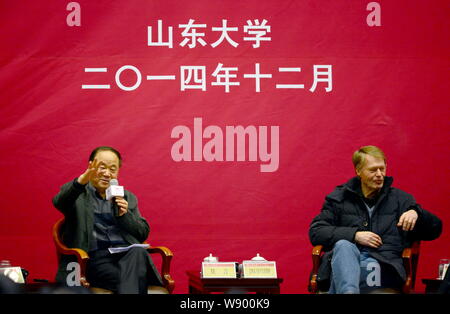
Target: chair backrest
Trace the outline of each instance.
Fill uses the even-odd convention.
[[[64,218],[60,218],[53,226],[52,231],[52,235],[56,250],[57,260],[58,258],[58,263],[59,263],[61,256],[60,250],[57,248],[65,246],[62,241],[61,236],[61,229],[64,222]]]

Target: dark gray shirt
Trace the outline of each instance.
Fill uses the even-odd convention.
[[[119,228],[116,223],[116,220],[113,214],[112,201],[103,199],[92,185],[89,182],[86,187],[91,194],[94,201],[92,205],[94,219],[93,234],[93,240],[90,244],[90,252],[98,250],[102,250],[111,247],[125,246],[129,244],[123,239]]]

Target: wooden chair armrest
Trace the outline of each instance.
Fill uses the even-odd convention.
[[[420,241],[414,241],[411,247],[404,248],[402,254],[403,264],[405,269],[406,275],[406,279],[402,289],[404,294],[410,293],[414,289],[416,276],[416,272],[418,263],[418,259],[420,251]]]
[[[321,256],[323,252],[323,246],[321,245],[317,245],[313,247],[312,251],[313,269],[313,273],[317,274],[319,266],[320,266]]]
[[[62,255],[75,255],[77,260],[77,262],[80,266],[80,282],[83,287],[88,288],[89,288],[90,285],[86,278],[86,271],[87,263],[89,259],[89,255],[84,250],[77,248],[69,248],[64,245],[57,245],[56,247],[58,252]]]
[[[58,234],[59,230],[53,232],[53,239],[54,240],[57,253],[64,255],[74,255],[76,256],[79,263],[86,261],[90,258],[86,251],[83,250],[78,248],[68,248],[60,239]]]
[[[156,253],[160,254],[165,258],[170,258],[170,260],[173,256],[173,254],[172,251],[168,248],[163,246],[159,246],[153,247],[155,246],[150,246],[147,250],[151,253]]]
[[[314,245],[312,252],[313,256],[320,256],[322,252],[323,248],[323,245],[316,245],[315,247]]]
[[[87,261],[89,260],[89,256],[86,251],[78,248],[68,248],[61,240],[59,235],[61,227],[65,219],[61,219],[53,226],[53,238],[55,245],[57,253],[58,261],[61,255],[73,255],[76,257],[77,261],[80,266],[80,281],[83,287],[89,288],[89,284],[86,279],[86,269]]]
[[[56,247],[58,252],[62,255],[75,255],[77,258],[78,262],[87,262],[87,261],[89,258],[89,256],[87,252],[81,249],[77,248],[69,248],[64,245],[57,245]]]
[[[175,282],[174,281],[170,274],[170,266],[173,255],[172,251],[168,248],[167,247],[159,246],[154,247],[150,246],[147,250],[150,254],[154,254],[156,253],[161,255],[162,260],[161,269],[161,273],[163,281],[163,283],[166,289],[170,292],[171,294],[174,289]]]
[[[318,285],[317,280],[319,265],[320,267],[321,256],[323,252],[323,246],[321,245],[317,245],[313,247],[312,252],[312,258],[313,264],[310,281],[308,286],[308,290],[312,293],[317,293],[318,291]]]
[[[412,246],[404,249],[402,254],[402,258],[405,259],[409,259],[413,257],[415,255],[419,255],[420,249],[420,242],[418,241],[414,241],[416,242],[413,242]]]

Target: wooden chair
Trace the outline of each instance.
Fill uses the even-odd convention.
[[[112,293],[112,291],[95,287],[91,287],[86,278],[86,267],[89,257],[86,251],[78,248],[69,248],[62,242],[61,233],[61,228],[64,222],[64,217],[55,223],[52,231],[53,239],[55,244],[57,257],[59,262],[62,255],[72,255],[76,256],[77,261],[80,266],[80,282],[83,287],[88,288],[94,293]],[[154,294],[155,293],[167,293],[172,294],[174,287],[174,281],[170,274],[170,265],[173,255],[171,250],[166,247],[160,246],[154,247],[150,246],[147,250],[150,254],[158,254],[162,257],[161,268],[161,275],[163,283],[163,287],[153,286],[149,286],[148,293]]]
[[[407,294],[413,291],[415,286],[416,274],[420,249],[420,241],[415,241],[411,246],[404,249],[402,253],[402,257],[404,266],[406,273],[406,280],[402,288],[403,293]],[[318,245],[313,247],[312,251],[312,255],[313,267],[311,273],[310,280],[308,286],[308,291],[311,293],[320,293],[318,285],[318,272],[322,257],[323,253],[324,253],[322,245]],[[388,291],[385,292],[395,292],[397,293],[401,291],[388,290]]]

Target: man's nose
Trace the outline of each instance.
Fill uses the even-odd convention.
[[[382,173],[380,169],[377,169],[376,175],[378,176],[382,176]]]

